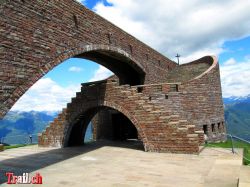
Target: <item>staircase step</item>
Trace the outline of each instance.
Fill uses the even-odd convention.
[[[187,137],[192,138],[198,137],[198,134],[188,134]]]
[[[180,123],[177,121],[170,121],[169,124],[172,125],[176,125]]]
[[[187,125],[188,128],[195,128],[195,125]]]
[[[178,131],[187,131],[189,129],[187,128],[181,127],[176,129],[180,130]]]
[[[172,117],[168,116],[161,115],[159,118],[162,119],[170,119]]]
[[[204,131],[195,131],[195,133],[200,134],[204,134]]]

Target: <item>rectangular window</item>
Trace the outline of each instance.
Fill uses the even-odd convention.
[[[207,125],[203,125],[203,130],[205,135],[206,134],[207,136],[208,132],[208,128]]]
[[[212,132],[215,132],[215,124],[212,124]]]
[[[218,131],[221,132],[221,125],[222,124],[218,123]]]

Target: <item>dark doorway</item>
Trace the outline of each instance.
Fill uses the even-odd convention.
[[[130,148],[144,150],[143,143],[140,139],[136,128],[132,122],[123,114],[114,109],[107,107],[102,107],[100,108],[96,108],[78,116],[77,120],[75,122],[72,126],[69,136],[67,140],[66,146],[76,146],[83,145],[85,140],[88,125],[91,124],[92,128],[91,137],[92,135],[93,139],[87,143],[93,143],[96,141],[102,144],[106,142],[108,145],[126,147]]]
[[[79,122],[75,124],[72,128],[70,138],[69,136],[68,146],[78,146],[83,144],[84,142],[83,132],[85,128],[81,121],[79,121]]]
[[[203,128],[204,134],[208,135],[208,129],[207,125],[203,125]]]
[[[112,114],[112,118],[113,134],[113,139],[121,141],[131,139],[138,139],[137,129],[135,127],[132,123],[127,117],[120,113],[116,113],[118,114]]]

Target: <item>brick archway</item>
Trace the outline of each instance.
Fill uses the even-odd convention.
[[[121,84],[131,84],[129,85],[143,84],[145,75],[145,71],[143,67],[130,55],[125,51],[117,47],[112,46],[108,45],[87,45],[83,46],[79,45],[73,49],[67,50],[60,55],[52,61],[50,61],[42,67],[40,69],[37,73],[31,75],[30,78],[21,85],[20,84],[11,96],[7,99],[5,103],[6,103],[5,112],[7,112],[22,95],[45,74],[58,65],[62,63],[66,60],[73,57],[88,59],[96,62],[106,67],[116,74],[119,79]]]
[[[4,116],[19,98],[39,79],[46,73],[64,60],[76,56],[91,59],[106,66],[117,74],[121,78],[121,83],[140,84],[147,83],[165,82],[168,71],[177,66],[176,63],[167,58],[122,30],[101,17],[92,12],[79,3],[73,0],[55,1],[23,1],[16,0],[1,2],[0,11],[4,16],[0,16],[0,21],[1,31],[0,36],[1,40],[0,61],[1,68],[0,71],[0,119]],[[102,58],[107,60],[112,59],[112,62],[106,63],[101,60]],[[130,66],[123,66],[125,63]],[[141,75],[137,76],[138,72]]]
[[[64,135],[63,139],[62,140],[62,146],[65,147],[69,146],[70,142],[70,141],[74,140],[76,144],[74,145],[81,145],[84,140],[84,136],[86,132],[87,127],[89,123],[96,113],[97,113],[105,108],[112,109],[113,109],[119,112],[128,118],[134,126],[139,134],[141,139],[144,146],[145,151],[147,151],[147,144],[148,142],[144,132],[140,124],[136,118],[136,116],[132,115],[130,112],[120,105],[117,104],[113,102],[108,101],[104,101],[103,103],[93,107],[91,107],[80,112],[76,115],[75,119],[65,124]],[[74,132],[73,131],[73,130],[76,126],[78,128],[74,130]],[[72,134],[74,133],[78,133],[76,134]]]

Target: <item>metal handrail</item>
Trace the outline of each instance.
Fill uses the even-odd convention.
[[[250,142],[244,139],[234,135],[230,134],[225,134],[230,137],[232,148],[232,153],[236,153],[235,150],[234,146],[233,139],[237,139],[250,145]]]
[[[230,137],[231,141],[232,148],[232,152],[233,154],[237,153],[235,150],[235,145],[234,147],[233,139],[237,139],[250,145],[250,142],[249,141],[234,135],[230,134],[225,134]],[[248,158],[244,157],[244,156],[243,154],[243,159],[244,159],[250,162],[250,160]]]
[[[240,140],[246,143],[250,144],[250,141],[244,139],[234,135],[230,135],[234,138]],[[231,134],[226,134],[229,135]]]
[[[223,133],[225,135],[230,137],[232,153],[238,156],[240,155],[238,154],[234,143],[235,140],[232,139],[236,139],[246,143],[250,145],[250,142],[249,141],[239,137],[231,134]],[[220,146],[218,146],[214,144],[211,144],[208,142],[205,143],[213,147],[220,148],[222,147]],[[243,156],[243,159],[249,162],[250,162],[250,159],[245,157],[244,154],[240,156]],[[249,163],[248,165],[250,165]]]

